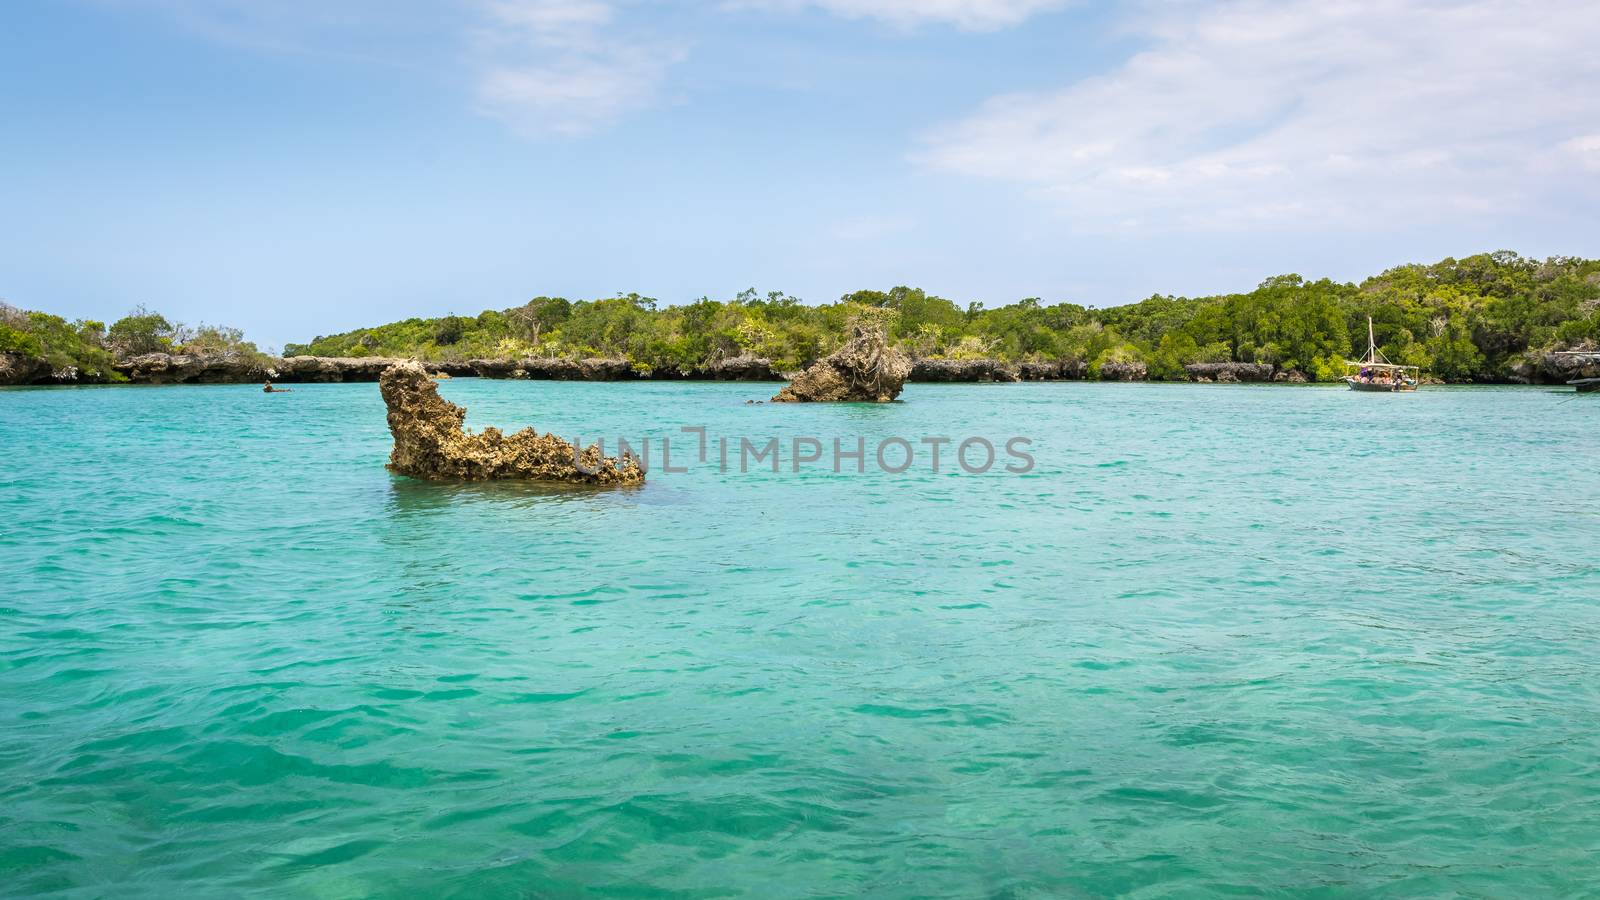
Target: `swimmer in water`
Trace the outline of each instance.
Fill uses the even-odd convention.
[[[293,391],[290,389],[285,389],[275,388],[270,381],[269,381],[264,384],[263,391],[266,393],[286,393]]]

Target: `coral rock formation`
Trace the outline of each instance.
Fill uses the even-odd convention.
[[[1582,355],[1589,352],[1600,353],[1593,345],[1588,343],[1575,346],[1565,352],[1558,351],[1530,353],[1511,367],[1515,380],[1531,383],[1558,384],[1574,379],[1600,377],[1600,360],[1592,355]]]
[[[264,380],[287,383],[323,383],[374,382],[388,368],[405,360],[380,357],[318,357],[304,356],[281,358],[265,356],[151,353],[120,359],[113,368],[134,383],[165,384],[196,383],[257,383]],[[477,374],[469,365],[449,363],[424,363],[430,373],[443,372],[455,376]]]
[[[994,359],[960,359],[922,358],[915,361],[909,378],[913,381],[924,382],[1014,382],[1020,380],[1020,374],[1017,366]]]
[[[43,359],[29,356],[23,353],[0,353],[0,385],[14,385],[42,383],[52,375],[50,364]]]
[[[1100,375],[1101,381],[1140,381],[1145,379],[1147,374],[1147,365],[1141,361],[1105,361],[1101,366]]]
[[[746,354],[735,357],[722,359],[692,370],[689,377],[729,381],[773,381],[782,380],[780,375],[774,370],[769,359]]]
[[[498,378],[612,381],[642,379],[666,380],[699,379],[738,381],[781,380],[768,359],[743,355],[692,368],[639,369],[625,359],[593,358],[579,359],[557,358],[475,359],[466,363],[469,373],[488,378]]]
[[[1185,367],[1188,377],[1194,381],[1212,381],[1225,383],[1242,382],[1264,382],[1273,380],[1276,366],[1269,364],[1227,362],[1188,363]]]
[[[889,402],[897,397],[912,369],[912,363],[903,353],[889,345],[886,324],[858,319],[851,322],[851,338],[838,350],[802,372],[771,399],[775,402],[813,402],[846,401]]]
[[[480,359],[469,361],[470,374],[488,378],[589,381],[610,381],[633,380],[642,376],[627,359],[594,357],[580,359],[558,358]]]
[[[1020,373],[1022,380],[1038,381],[1051,380],[1080,380],[1086,378],[1088,366],[1084,360],[1076,358],[1063,358],[1055,361],[1037,361],[1025,362],[1020,365]]]
[[[259,381],[271,376],[270,367],[258,359],[242,356],[150,353],[119,360],[114,368],[134,382],[156,384],[199,383],[234,383]]]
[[[474,435],[462,429],[466,410],[441,398],[430,374],[419,362],[400,362],[383,372],[378,383],[388,409],[387,420],[395,442],[388,468],[398,473],[420,478],[480,480],[495,479],[523,479],[596,484],[635,484],[644,481],[644,471],[634,457],[603,457],[599,446],[591,446],[578,453],[574,444],[554,435],[541,435],[529,427],[508,436],[493,427]]]

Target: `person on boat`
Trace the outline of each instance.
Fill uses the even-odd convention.
[[[275,388],[272,383],[269,381],[264,384],[263,391],[266,393],[283,393],[292,392],[292,389],[287,389]]]

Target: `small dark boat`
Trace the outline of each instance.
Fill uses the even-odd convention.
[[[1574,386],[1577,393],[1585,393],[1600,392],[1600,377],[1594,378],[1582,378],[1569,381],[1568,384]]]
[[[1420,380],[1420,371],[1419,367],[1391,364],[1376,347],[1371,317],[1369,317],[1369,348],[1362,361],[1347,361],[1347,366],[1356,370],[1354,374],[1346,374],[1345,379],[1351,390],[1366,392],[1404,392],[1417,390]]]

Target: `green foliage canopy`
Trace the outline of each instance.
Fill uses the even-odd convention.
[[[1419,265],[1402,265],[1355,284],[1283,275],[1267,279],[1249,292],[1202,297],[1160,296],[1106,309],[1028,298],[996,307],[970,301],[964,306],[914,287],[854,291],[831,303],[811,305],[783,292],[742,291],[732,298],[666,305],[636,293],[583,301],[541,296],[514,308],[435,318],[411,318],[285,346],[285,355],[416,357],[434,361],[497,358],[606,356],[626,359],[640,371],[688,370],[745,354],[766,358],[779,370],[794,371],[831,352],[843,339],[848,319],[864,311],[881,310],[894,341],[916,356],[947,359],[1076,360],[1093,374],[1106,362],[1144,362],[1152,379],[1182,379],[1185,365],[1200,362],[1270,363],[1320,381],[1338,378],[1345,361],[1363,353],[1369,315],[1385,356],[1450,381],[1504,380],[1526,352],[1600,345],[1600,261],[1560,256],[1540,261],[1505,251]],[[47,357],[55,365],[109,373],[112,357],[148,352],[258,353],[237,329],[206,325],[190,328],[140,306],[111,325],[25,312],[0,304],[0,351]]]
[[[1524,352],[1600,342],[1600,261],[1563,257],[1537,260],[1503,252],[1395,268],[1356,284],[1283,275],[1267,279],[1250,292],[1195,298],[1157,295],[1136,303],[1100,309],[1030,298],[992,308],[973,302],[964,307],[915,287],[854,291],[829,304],[808,305],[785,293],[745,290],[726,302],[705,298],[672,307],[635,294],[583,302],[541,296],[518,308],[481,313],[477,318],[413,319],[290,345],[291,352],[321,355],[394,355],[438,360],[521,355],[623,357],[641,369],[686,369],[746,353],[768,358],[780,369],[796,370],[836,348],[852,310],[871,308],[893,311],[892,339],[917,356],[960,359],[987,357],[1009,361],[1075,359],[1094,372],[1106,361],[1144,361],[1153,379],[1182,379],[1185,365],[1198,362],[1270,363],[1317,380],[1332,380],[1365,349],[1366,317],[1372,316],[1383,352],[1394,361],[1421,366],[1437,377],[1453,381],[1502,380]]]
[[[121,381],[126,379],[114,369],[115,360],[145,353],[164,352],[209,355],[264,357],[254,344],[245,340],[240,329],[202,324],[192,328],[169,320],[140,306],[108,327],[96,320],[69,321],[44,312],[24,311],[0,302],[0,352],[17,353],[45,360],[55,372],[76,370],[80,381]]]

